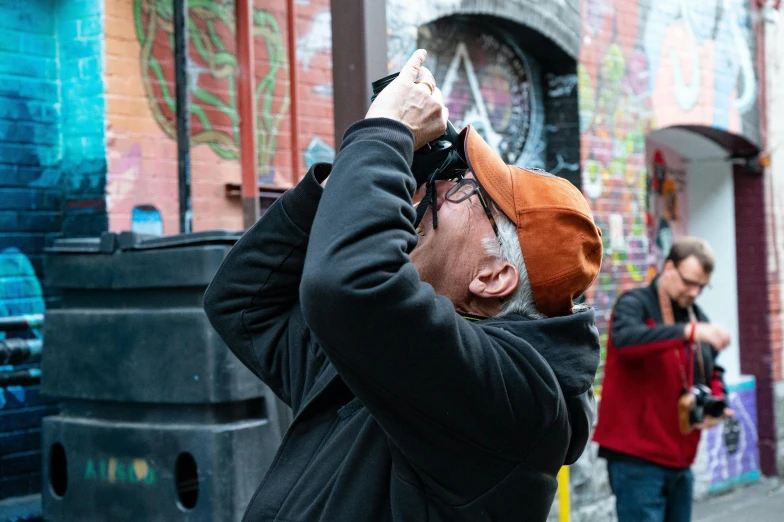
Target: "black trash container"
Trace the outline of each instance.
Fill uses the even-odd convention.
[[[62,308],[46,313],[42,367],[42,392],[60,399],[60,414],[43,420],[43,510],[46,521],[239,521],[252,495],[272,459],[282,436],[272,394],[225,346],[203,313],[203,293],[240,233],[217,231],[150,239],[131,233],[106,233],[99,238],[58,240],[47,253],[46,285],[62,290]]]

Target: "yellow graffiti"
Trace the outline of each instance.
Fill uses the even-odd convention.
[[[135,459],[133,462],[133,466],[134,472],[138,481],[142,481],[148,476],[149,470],[147,463],[144,459]]]
[[[155,470],[145,459],[139,458],[128,460],[124,460],[113,457],[103,460],[98,460],[98,472],[96,472],[96,466],[93,459],[88,459],[85,468],[84,479],[102,482],[114,485],[127,484],[140,484],[151,485],[155,483]]]
[[[117,476],[117,459],[110,457],[108,465],[108,481],[111,483],[115,483]]]

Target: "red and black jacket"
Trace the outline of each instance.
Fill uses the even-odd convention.
[[[672,302],[675,325],[665,325],[660,311],[656,280],[650,286],[630,291],[620,297],[613,310],[607,344],[605,372],[594,439],[601,447],[600,455],[610,458],[635,458],[670,467],[687,468],[694,462],[701,431],[695,430],[685,436],[680,433],[678,418],[678,401],[684,388],[681,368],[689,369],[684,329],[689,320],[687,310]],[[714,395],[724,396],[723,369],[715,364],[716,350],[703,342],[702,347],[706,381]],[[709,322],[704,313],[695,305],[695,313],[699,322]],[[695,361],[693,382],[699,382],[701,377],[699,365]]]

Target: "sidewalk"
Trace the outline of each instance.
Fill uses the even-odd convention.
[[[701,501],[694,504],[692,522],[737,522],[744,521],[767,522],[776,522],[784,520],[784,483],[775,479],[764,479],[757,483],[747,487]]]

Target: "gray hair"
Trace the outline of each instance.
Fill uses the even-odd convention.
[[[517,226],[499,210],[495,203],[491,202],[493,212],[498,230],[498,239],[494,234],[484,237],[482,241],[485,252],[492,257],[508,262],[517,268],[519,275],[519,281],[516,288],[504,301],[501,312],[496,316],[501,316],[513,313],[519,314],[529,318],[540,319],[546,317],[537,310],[530,285],[527,271],[517,233]]]
[[[494,201],[490,202],[498,230],[498,238],[493,234],[482,238],[482,244],[486,253],[494,258],[508,262],[517,268],[519,275],[519,281],[517,287],[504,301],[501,312],[496,316],[498,317],[513,313],[532,319],[543,319],[547,317],[536,308],[524,259],[517,234],[517,227],[497,206]],[[590,309],[589,305],[577,304],[573,308],[574,313],[580,312]]]

